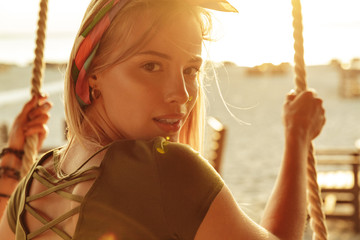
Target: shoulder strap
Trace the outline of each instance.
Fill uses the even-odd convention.
[[[98,154],[109,147],[112,143],[109,144],[103,147],[97,151],[92,155],[77,168],[73,173],[69,174],[66,178],[71,178],[80,174],[84,172],[89,171],[93,169],[95,169],[98,167],[92,167],[81,172],[79,172],[81,168],[82,168],[92,159]]]

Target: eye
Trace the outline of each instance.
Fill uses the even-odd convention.
[[[143,68],[147,71],[152,72],[160,71],[161,69],[161,65],[157,63],[154,62],[150,62],[145,64],[141,67]]]
[[[199,68],[197,67],[190,67],[188,68],[187,68],[182,72],[186,75],[188,75],[192,77],[196,77],[196,76],[199,72]]]

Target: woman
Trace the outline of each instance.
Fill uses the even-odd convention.
[[[261,225],[257,225],[245,215],[237,205],[231,193],[220,177],[199,154],[192,149],[201,150],[204,111],[202,84],[200,77],[202,42],[207,39],[211,23],[209,15],[204,8],[234,11],[225,1],[141,0],[97,1],[93,0],[87,10],[69,62],[65,86],[65,103],[69,144],[44,155],[20,184],[10,200],[0,226],[0,234],[8,239],[218,239],[301,239],[305,224],[306,210],[306,159],[310,141],[320,133],[325,120],[321,101],[311,92],[305,92],[298,95],[289,94],[284,105],[284,119],[286,143],[283,163],[279,177],[266,209]]]

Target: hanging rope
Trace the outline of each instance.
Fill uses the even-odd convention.
[[[322,201],[319,187],[317,182],[317,178],[316,165],[313,152],[313,145],[311,144],[309,149],[307,171],[307,187],[308,209],[309,211],[311,228],[313,229],[313,240],[327,240],[327,229],[325,223],[325,216],[322,210]],[[294,57],[295,67],[295,77],[296,93],[299,93],[307,89],[305,66],[304,59],[303,37],[302,33],[303,31],[302,20],[301,5],[300,0],[292,0],[293,12],[292,10],[293,20],[293,25],[294,31],[293,35],[294,39],[294,45],[295,53]]]
[[[44,66],[43,59],[45,37],[47,16],[48,0],[41,0],[40,5],[38,25],[36,43],[35,54],[35,58],[33,64],[32,76],[31,83],[31,94],[34,96],[39,96],[41,92],[42,79],[43,75]],[[22,162],[22,167],[20,173],[22,177],[26,175],[33,163],[37,156],[38,139],[38,135],[33,135],[26,138],[24,150],[25,153]]]

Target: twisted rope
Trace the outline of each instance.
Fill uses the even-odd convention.
[[[313,146],[311,143],[310,145],[308,157],[307,172],[307,187],[308,209],[311,220],[310,219],[310,224],[313,231],[313,240],[327,240],[327,229],[325,223],[325,216],[322,210],[322,201],[319,187],[317,181],[316,163],[313,152]],[[293,25],[294,31],[293,35],[294,39],[294,45],[295,53],[294,57],[295,67],[295,78],[296,92],[299,93],[307,89],[306,76],[304,58],[303,35],[302,36],[303,29],[302,20],[301,5],[300,0],[292,0],[293,12],[292,10],[293,20]]]
[[[43,73],[44,67],[43,58],[46,27],[47,15],[48,4],[48,0],[41,0],[40,5],[38,25],[36,42],[35,55],[33,66],[31,84],[31,94],[36,96],[40,95],[41,91]],[[26,138],[24,149],[24,154],[22,162],[22,167],[20,171],[21,177],[25,176],[30,169],[33,163],[37,156],[38,140],[38,135],[33,135]]]

